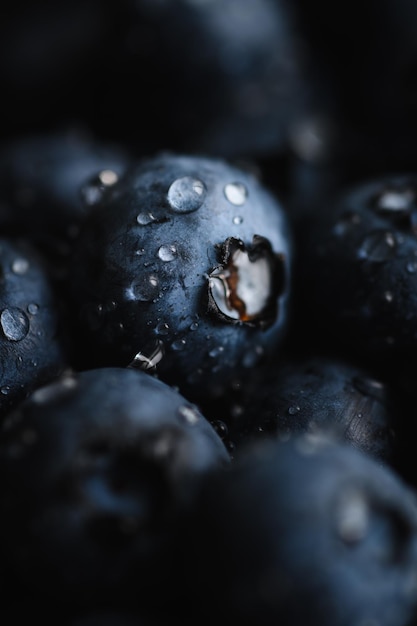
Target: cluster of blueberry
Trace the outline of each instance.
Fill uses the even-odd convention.
[[[417,622],[417,473],[414,452],[417,361],[417,51],[415,41],[417,6],[406,0],[352,0],[331,5],[293,0],[146,0],[39,2],[17,0],[0,23],[0,79],[3,89],[2,139],[0,145],[0,543],[1,619],[9,626],[40,618],[45,626],[165,626],[169,623],[256,626],[415,626]]]

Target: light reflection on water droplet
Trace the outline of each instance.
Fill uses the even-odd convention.
[[[359,258],[375,262],[382,262],[390,259],[395,256],[397,248],[397,241],[393,234],[388,231],[382,230],[378,230],[371,233],[365,237],[358,251]]]
[[[162,261],[167,262],[174,260],[177,254],[177,250],[175,246],[173,245],[162,245],[158,250],[158,256]]]
[[[29,303],[27,307],[27,309],[28,313],[32,315],[36,315],[39,310],[39,305],[35,303]]]
[[[288,414],[291,415],[295,415],[301,410],[300,407],[301,406],[295,405],[288,407]]]
[[[172,350],[177,351],[183,351],[186,346],[186,341],[183,337],[182,339],[179,339],[173,342],[171,345]]]
[[[172,210],[178,213],[187,213],[195,211],[201,207],[204,202],[207,191],[206,187],[203,182],[190,176],[185,176],[174,181],[169,188],[167,196],[168,202]]]
[[[180,415],[188,424],[193,425],[197,423],[200,417],[199,413],[196,407],[184,405],[178,408],[178,412]]]
[[[192,332],[193,331],[197,330],[199,326],[198,322],[195,322],[191,323],[191,324],[189,328]]]
[[[19,341],[25,338],[29,331],[30,324],[27,315],[20,309],[16,307],[11,307],[3,310],[0,315],[0,323],[4,334],[7,339],[11,341]]]
[[[394,297],[392,292],[388,291],[387,290],[384,294],[384,298],[387,302],[391,303],[393,301]]]
[[[18,258],[13,261],[11,269],[12,269],[13,273],[14,273],[18,275],[22,275],[26,273],[29,268],[29,263],[26,259],[22,258]]]
[[[415,193],[413,189],[409,188],[398,189],[392,188],[383,190],[378,196],[376,200],[376,208],[382,211],[392,213],[402,213],[410,209],[415,199]]]
[[[169,332],[169,326],[167,323],[161,322],[155,327],[155,332],[160,335],[167,335]]]
[[[130,286],[125,291],[126,300],[136,300],[146,302],[154,300],[159,294],[159,282],[158,277],[154,274],[142,275],[137,281],[132,282]]]
[[[248,196],[248,192],[246,187],[242,183],[236,182],[227,184],[224,188],[224,193],[227,200],[232,204],[236,206],[241,206],[245,203]]]
[[[148,213],[140,213],[138,214],[136,219],[138,224],[141,225],[147,225],[155,221],[156,219],[154,215],[150,212],[146,212]]]
[[[156,340],[156,342],[148,345],[136,354],[131,362],[128,366],[130,368],[134,368],[144,370],[154,370],[165,354],[165,348],[163,342],[160,340]]]
[[[233,220],[233,224],[238,225],[242,224],[243,222],[243,217],[241,216],[234,216],[232,222]]]
[[[224,348],[223,346],[219,346],[210,350],[208,354],[210,358],[217,358],[223,351],[224,353]]]

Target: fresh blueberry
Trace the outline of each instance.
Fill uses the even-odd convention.
[[[3,143],[0,152],[0,225],[3,232],[29,239],[49,256],[54,274],[66,270],[66,258],[81,221],[106,187],[112,185],[123,172],[130,160],[125,147],[114,144],[107,144],[95,138],[86,130],[72,126],[65,130],[34,133]]]
[[[305,212],[301,215],[295,228],[297,245],[295,286],[297,303],[294,308],[294,337],[331,351],[340,349],[383,371],[394,372],[396,367],[408,361],[415,363],[417,328],[416,324],[417,316],[417,238],[416,234],[417,196],[417,177],[412,174],[380,176],[373,181],[362,181],[341,191],[321,211]]]
[[[204,157],[162,154],[132,167],[89,213],[74,244],[70,270],[70,298],[73,315],[77,322],[73,340],[87,353],[88,365],[83,360],[78,367],[107,365],[130,366],[153,372],[193,400],[222,393],[239,371],[252,367],[269,353],[277,351],[285,336],[291,291],[291,235],[285,210],[281,204],[252,174],[223,161]]]
[[[4,415],[39,385],[46,383],[62,373],[67,366],[68,348],[67,328],[62,320],[59,304],[43,259],[32,245],[23,239],[9,239],[2,237],[0,243],[0,416]]]
[[[242,386],[241,395],[229,417],[229,436],[235,444],[246,444],[263,437],[284,439],[304,433],[327,433],[358,448],[378,460],[389,463],[394,462],[397,441],[395,435],[398,404],[395,392],[386,381],[376,378],[372,373],[357,364],[338,358],[305,355],[286,359],[278,364],[258,367],[246,385]]]
[[[377,624],[381,626],[405,626],[417,611],[416,567],[417,563],[417,507],[415,494],[392,470],[351,446],[308,435],[301,435],[287,442],[264,442],[241,455],[228,470],[207,475],[188,524],[184,524],[182,548],[187,547],[184,569],[189,573],[188,586],[178,602],[188,616],[203,606],[208,623],[237,623],[247,626],[297,625],[314,626],[346,626],[356,624]]]
[[[189,507],[199,481],[208,470],[230,466],[230,457],[220,438],[203,415],[176,391],[147,373],[127,368],[100,368],[79,373],[66,373],[59,379],[38,389],[6,417],[0,433],[1,499],[1,541],[2,563],[9,567],[23,588],[31,589],[40,605],[51,594],[64,605],[70,601],[72,610],[84,608],[90,610],[120,608],[121,599],[139,601],[143,609],[155,600],[158,586],[164,584],[164,560],[173,525],[180,510]]]

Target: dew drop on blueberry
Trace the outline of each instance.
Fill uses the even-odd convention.
[[[19,258],[12,262],[12,268],[11,268],[13,272],[14,273],[18,275],[22,275],[26,273],[27,272],[29,268],[29,264],[27,260],[23,258]]]
[[[358,252],[359,258],[375,262],[383,262],[395,257],[397,246],[397,242],[393,234],[388,231],[382,230],[376,230],[365,237]]]
[[[144,226],[156,221],[156,219],[154,215],[150,212],[143,212],[145,213],[140,213],[138,214],[136,219],[138,224]]]
[[[224,193],[227,200],[232,204],[236,206],[241,206],[245,203],[248,196],[247,189],[244,184],[237,182],[227,184],[224,188]]]
[[[177,213],[189,213],[198,210],[202,205],[205,199],[207,189],[203,182],[190,176],[185,176],[174,181],[169,188],[167,196],[168,202],[171,210]]]
[[[29,320],[26,314],[19,307],[11,307],[3,310],[0,315],[0,324],[3,332],[6,338],[11,341],[19,341],[25,338],[29,331]]]
[[[158,250],[158,256],[162,261],[167,262],[174,260],[177,254],[177,250],[175,246],[173,245],[162,245]]]

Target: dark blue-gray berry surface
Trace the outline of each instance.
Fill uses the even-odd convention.
[[[36,602],[41,603],[51,593],[62,603],[72,602],[72,609],[106,607],[126,595],[126,607],[135,599],[144,609],[152,603],[159,585],[164,586],[164,560],[178,512],[190,506],[196,486],[202,475],[213,468],[229,467],[229,455],[219,436],[198,409],[169,386],[146,373],[126,368],[100,368],[79,373],[66,373],[52,383],[40,387],[14,411],[9,412],[0,432],[1,500],[1,541],[2,567],[11,571],[23,588],[34,593]]]
[[[220,393],[240,371],[250,368],[267,355],[278,349],[285,336],[290,301],[292,250],[288,218],[280,202],[268,192],[253,174],[221,160],[201,157],[165,154],[146,160],[132,168],[102,198],[89,214],[74,245],[70,273],[71,306],[78,325],[74,340],[88,347],[87,356],[94,365],[132,366],[156,372],[160,378],[178,387],[190,397]]]

